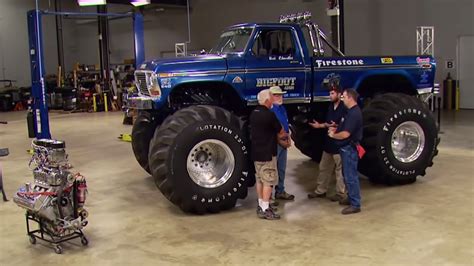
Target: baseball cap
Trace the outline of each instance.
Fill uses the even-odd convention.
[[[271,94],[284,94],[288,93],[286,91],[282,91],[282,89],[278,86],[273,86],[269,88]]]

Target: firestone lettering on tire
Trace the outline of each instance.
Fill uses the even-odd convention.
[[[201,126],[200,125],[199,130],[203,131],[208,130],[219,130],[229,134],[232,135],[233,131],[230,129],[224,126],[218,125],[204,125],[206,126]]]
[[[232,138],[237,141],[237,143],[241,144],[241,150],[244,151],[244,155],[248,154],[246,146],[244,142],[240,136],[236,133],[227,127],[221,125],[213,124],[210,124],[198,127],[198,130],[203,131],[214,130],[218,130],[226,133],[234,137]],[[219,202],[221,197],[222,200],[226,200],[225,193],[222,194],[214,198],[215,202]],[[245,171],[241,173],[244,176],[239,179],[243,182],[246,182],[245,176],[246,178],[248,174],[249,173]],[[227,194],[230,198],[232,194],[232,192],[236,193],[238,189],[234,187],[231,191],[227,192]],[[202,202],[212,203],[214,199],[210,198],[208,199],[204,198]],[[239,188],[242,187],[242,183],[239,182],[238,185]],[[193,195],[191,198],[194,200],[197,195]]]
[[[388,167],[391,171],[397,173],[397,174],[407,176],[412,175],[416,173],[416,170],[404,171],[397,168],[391,164],[389,159],[387,155],[386,157],[387,152],[385,147],[383,146],[381,146],[381,148],[380,152],[383,156],[383,160],[384,162]]]
[[[359,170],[373,182],[389,184],[407,184],[415,182],[417,177],[425,175],[426,169],[432,165],[433,158],[437,153],[438,138],[436,124],[434,118],[424,104],[416,97],[400,93],[388,93],[376,97],[363,109],[364,129],[364,137],[361,144],[366,148],[367,153],[362,159],[359,164]],[[424,144],[423,149],[415,160],[407,162],[399,161],[395,156],[392,146],[393,136],[394,132],[398,126],[406,122],[411,122],[416,124],[423,130],[424,138]]]
[[[222,131],[229,134],[230,135],[232,135],[235,140],[237,140],[238,143],[241,144],[241,150],[244,151],[244,155],[247,155],[248,153],[247,148],[244,142],[238,133],[233,134],[234,132],[230,129],[224,126],[212,124],[208,125],[198,127],[200,131],[215,130],[217,130]]]

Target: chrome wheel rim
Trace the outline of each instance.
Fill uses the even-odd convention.
[[[197,185],[206,188],[216,188],[226,183],[231,177],[235,167],[235,160],[233,153],[227,144],[217,139],[207,139],[196,144],[189,152],[187,159],[187,170],[190,177]]]
[[[394,155],[397,160],[404,163],[409,163],[414,161],[418,159],[423,151],[425,144],[425,135],[423,130],[419,124],[413,121],[408,121],[399,125],[394,131],[392,135],[391,147]]]

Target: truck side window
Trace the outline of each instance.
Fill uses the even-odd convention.
[[[258,57],[275,56],[293,56],[295,53],[295,48],[294,41],[292,37],[292,32],[289,30],[262,30],[259,34],[252,48],[253,54]]]

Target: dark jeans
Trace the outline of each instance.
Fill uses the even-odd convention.
[[[277,193],[281,193],[285,191],[284,183],[285,179],[286,168],[287,162],[287,156],[288,150],[278,145],[277,158],[278,179],[278,184],[275,189]]]
[[[358,172],[357,168],[358,164],[358,159],[359,161],[357,150],[355,146],[350,144],[340,148],[340,153],[342,162],[343,174],[345,182],[347,192],[350,203],[352,207],[360,208],[361,204],[360,188]]]

